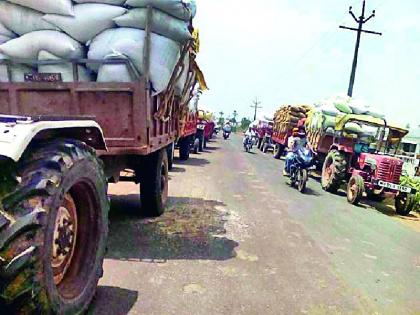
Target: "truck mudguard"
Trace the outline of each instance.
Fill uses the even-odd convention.
[[[55,120],[53,119],[49,120],[37,119],[22,117],[4,116],[0,115],[0,156],[6,157],[16,162],[18,162],[22,155],[33,140],[48,140],[51,136],[60,137],[71,139],[76,139],[84,142],[96,149],[101,150],[106,150],[106,146],[102,130],[98,124],[92,120]]]

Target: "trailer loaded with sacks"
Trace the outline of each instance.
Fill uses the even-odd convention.
[[[80,314],[86,311],[95,293],[98,282],[103,272],[102,266],[107,242],[109,202],[107,195],[108,182],[129,181],[140,183],[141,215],[158,216],[163,213],[168,199],[168,146],[172,146],[177,136],[182,108],[186,108],[197,83],[195,76],[198,67],[190,54],[194,46],[192,22],[195,12],[195,2],[176,0],[147,1],[143,0],[107,0],[109,4],[64,0],[12,0],[0,2],[0,104],[0,312],[6,314]]]

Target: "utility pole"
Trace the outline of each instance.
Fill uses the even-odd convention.
[[[258,99],[257,97],[253,103],[254,105],[250,107],[253,108],[255,111],[254,118],[254,122],[257,118],[257,110],[263,108],[258,106],[262,103],[258,101]]]
[[[357,37],[355,51],[352,68],[348,92],[348,96],[351,97],[353,96],[353,91],[356,74],[356,72],[358,61],[358,57],[361,39],[361,33],[365,33],[383,36],[382,33],[372,31],[364,30],[362,26],[375,16],[376,13],[374,9],[372,13],[368,18],[365,18],[366,0],[363,0],[362,14],[358,19],[352,11],[352,7],[349,8],[349,13],[358,24],[358,29],[344,26],[340,26],[340,28],[357,32]]]

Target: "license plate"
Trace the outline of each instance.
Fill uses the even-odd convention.
[[[33,74],[25,73],[24,78],[25,82],[63,82],[61,73],[43,73]]]
[[[378,185],[382,187],[391,189],[406,193],[411,193],[412,189],[412,188],[399,185],[382,181],[380,181],[379,180]]]
[[[200,130],[204,130],[205,129],[205,125],[199,125],[196,127]]]

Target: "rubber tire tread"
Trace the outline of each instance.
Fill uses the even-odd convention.
[[[16,187],[1,200],[0,211],[4,212],[14,223],[3,226],[0,230],[0,311],[5,314],[49,314],[64,313],[81,314],[86,311],[94,296],[98,282],[103,273],[102,265],[105,254],[108,226],[109,202],[106,193],[106,180],[101,160],[97,159],[92,149],[81,142],[70,140],[56,140],[39,146],[35,149],[29,148],[28,152],[22,158],[17,168],[16,174],[22,179],[16,183]],[[94,280],[84,294],[79,305],[71,306],[71,310],[64,311],[61,306],[54,305],[51,301],[46,289],[47,283],[43,276],[44,240],[50,208],[60,192],[60,184],[77,163],[88,163],[95,168],[96,175],[104,182],[96,185],[97,190],[103,184],[103,192],[98,191],[101,204],[105,205],[100,214],[104,220],[102,220],[100,245],[98,243],[96,255],[98,264]],[[42,203],[41,209],[40,203],[34,204],[34,199]]]
[[[180,160],[185,161],[189,159],[190,155],[190,149],[191,151],[190,143],[190,139],[188,138],[184,138],[186,139],[182,139],[179,144],[179,148]]]
[[[331,179],[329,183],[325,183],[322,175],[321,185],[322,183],[322,188],[326,191],[333,193],[337,192],[346,176],[347,170],[347,162],[345,156],[340,151],[336,150],[331,150],[328,154],[325,160],[323,167],[323,174],[324,174],[328,159],[332,159],[332,162],[335,166],[335,171],[332,175]]]
[[[161,169],[162,163],[168,164],[167,157],[167,153],[166,155],[163,149],[156,152],[145,157],[139,171],[140,175],[140,194],[142,211],[142,215],[149,217],[158,217],[164,214],[166,205],[162,202],[161,189]]]

